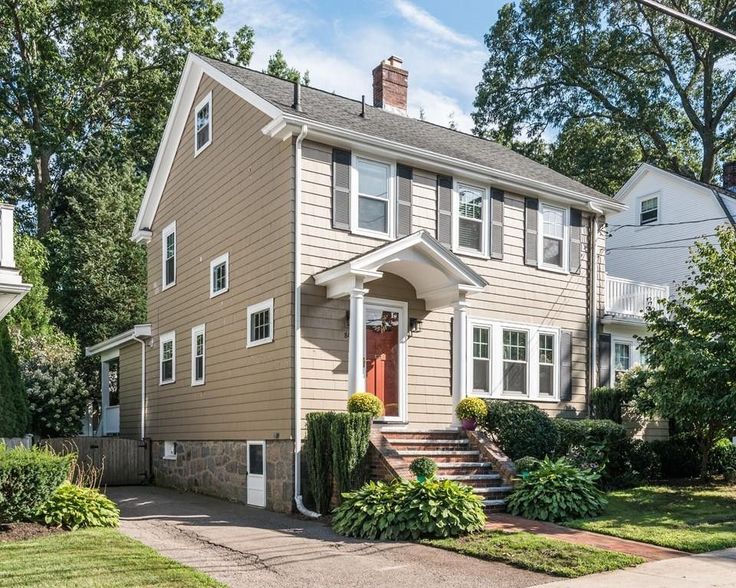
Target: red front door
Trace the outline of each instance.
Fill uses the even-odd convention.
[[[399,408],[399,367],[400,321],[398,312],[380,309],[366,309],[366,343],[365,347],[366,363],[366,388],[368,392],[377,396],[384,404],[386,417],[400,417]]]

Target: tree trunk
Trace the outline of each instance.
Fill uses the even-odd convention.
[[[702,136],[703,146],[703,153],[701,166],[700,181],[707,183],[711,183],[714,173],[715,158],[714,139],[714,135],[710,130]]]
[[[49,202],[49,190],[51,181],[50,172],[50,154],[43,152],[34,156],[34,194],[35,204],[37,211],[37,233],[39,237],[43,237],[49,230],[51,226],[51,216]]]
[[[709,479],[708,471],[710,454],[713,443],[713,437],[709,434],[700,442],[700,479],[704,482]]]

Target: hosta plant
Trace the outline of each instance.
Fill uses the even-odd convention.
[[[384,412],[384,407],[382,401],[376,396],[372,394],[363,392],[356,392],[348,399],[347,408],[349,413],[370,413],[375,418],[382,416]]]
[[[72,530],[88,527],[116,527],[119,523],[119,511],[115,503],[97,490],[79,486],[66,482],[56,489],[47,502],[42,505],[38,512],[38,516],[41,521],[50,526],[61,527]]]
[[[515,489],[508,499],[507,506],[512,514],[543,521],[560,521],[569,519],[591,517],[600,513],[607,503],[602,492],[596,485],[599,476],[596,472],[581,470],[564,457],[554,460],[548,458],[538,461],[536,467],[520,478]]]
[[[342,503],[334,512],[332,523],[334,530],[342,535],[377,540],[414,540],[425,537],[430,538],[452,537],[480,530],[485,526],[486,518],[480,497],[474,494],[472,488],[449,480],[439,480],[431,479],[422,484],[416,481],[398,480],[390,484],[382,482],[369,482],[357,491],[344,494]]]

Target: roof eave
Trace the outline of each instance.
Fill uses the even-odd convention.
[[[151,337],[152,331],[151,324],[139,324],[129,330],[114,336],[97,344],[85,348],[85,355],[88,357],[100,354],[112,349],[118,348],[132,341]]]

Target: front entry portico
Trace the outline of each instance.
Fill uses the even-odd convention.
[[[417,298],[423,300],[427,311],[452,307],[454,311],[453,330],[453,357],[464,358],[466,341],[466,294],[481,291],[488,283],[456,256],[423,230],[401,239],[376,248],[351,260],[314,275],[315,284],[326,287],[327,298],[349,297],[348,362],[348,390],[350,394],[360,391],[367,391],[383,397],[386,408],[386,420],[407,422],[406,402],[406,349],[408,337],[406,310],[402,314],[400,301],[372,301],[369,296],[371,282],[384,276],[384,271],[399,276],[414,286]],[[464,397],[467,368],[465,360],[453,362],[453,404]],[[377,328],[384,331],[380,334],[366,332]]]

